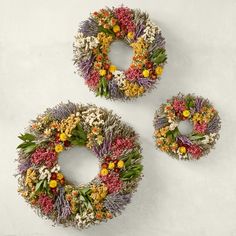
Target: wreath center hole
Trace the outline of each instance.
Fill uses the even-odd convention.
[[[129,67],[132,61],[133,55],[133,49],[126,43],[121,40],[117,40],[113,42],[112,42],[110,46],[110,50],[108,56],[109,56],[109,60],[120,70],[127,70]]]
[[[67,180],[77,185],[90,183],[89,182],[98,174],[99,170],[99,162],[97,158],[94,153],[87,148],[85,147],[72,147],[71,149],[64,151],[60,154],[58,158],[58,162],[62,172]]]
[[[193,124],[188,120],[183,120],[185,121],[180,121],[178,127],[179,130],[181,134],[185,135],[190,134],[193,130]]]

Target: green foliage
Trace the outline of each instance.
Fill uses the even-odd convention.
[[[37,145],[35,142],[35,138],[36,138],[34,135],[28,133],[22,134],[19,136],[17,137],[23,141],[20,145],[17,146],[17,149],[21,149],[24,150],[22,151],[26,153],[30,153],[32,152],[36,149]]]
[[[192,134],[192,136],[190,138],[191,141],[197,141],[200,140],[198,141],[203,140],[205,139],[204,136],[205,135],[198,134]]]
[[[99,81],[97,92],[97,96],[103,96],[108,97],[109,95],[108,89],[108,85],[107,81],[105,77],[102,77]]]
[[[76,128],[72,130],[72,135],[69,139],[69,141],[70,141],[72,145],[84,146],[86,144],[87,140],[87,134],[80,125],[81,124],[77,124]]]
[[[115,33],[110,29],[105,29],[104,27],[100,26],[98,28],[99,32],[105,32],[103,33],[113,36],[111,37],[115,37]]]
[[[90,197],[91,191],[92,190],[88,187],[84,187],[86,188],[79,189],[79,197],[80,201],[82,201],[86,207],[87,208],[93,209],[92,208]]]
[[[164,48],[160,48],[156,50],[156,52],[155,50],[151,56],[151,61],[157,65],[158,65],[165,62],[167,60],[167,56],[166,52]]]
[[[166,134],[167,137],[171,138],[171,140],[176,140],[176,138],[180,133],[178,128],[176,127],[175,129],[171,131],[172,130],[168,130]]]
[[[189,110],[191,107],[194,107],[194,99],[192,97],[188,96],[187,98],[186,96],[186,105]]]
[[[141,158],[141,154],[140,154],[139,150],[132,150],[134,151],[130,152],[122,157],[120,159],[124,161],[125,165],[126,169],[127,168],[131,165],[133,161],[138,160],[136,159]]]
[[[143,166],[140,164],[138,163],[130,166],[124,171],[120,173],[120,178],[124,181],[128,181],[136,178],[140,176],[143,169]]]

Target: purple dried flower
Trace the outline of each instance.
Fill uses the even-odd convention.
[[[220,120],[220,117],[217,115],[215,115],[208,124],[206,132],[209,133],[215,133],[219,132],[220,128],[220,122],[221,124]]]
[[[195,100],[195,105],[197,113],[198,111],[199,113],[205,101],[203,98],[199,97],[198,96]]]
[[[50,114],[52,117],[53,118],[57,120],[61,120],[66,118],[73,113],[75,114],[76,112],[76,105],[73,103],[69,101],[67,102],[69,103],[61,103],[53,108],[48,108],[46,112]]]
[[[155,120],[155,124],[154,122],[155,129],[159,129],[168,125],[168,121],[166,117],[159,117]]]
[[[71,214],[70,205],[68,201],[66,200],[64,195],[65,193],[64,188],[59,188],[59,193],[55,202],[55,206],[54,206],[58,213],[57,219],[58,223],[63,219],[65,219]]]
[[[88,20],[84,21],[81,23],[79,31],[83,33],[85,37],[90,36],[96,36],[99,30],[99,28],[98,24],[95,19],[94,19],[90,17]]]
[[[29,167],[30,169],[31,164],[30,159],[27,159],[27,160],[21,163],[20,164],[18,167],[19,174],[22,174],[26,172]]]
[[[165,40],[161,33],[161,32],[157,33],[156,32],[155,39],[151,45],[150,44],[148,51],[149,49],[149,52],[156,50],[158,48],[165,48]]]
[[[148,89],[154,85],[155,81],[147,78],[139,78],[137,81],[137,83],[141,86],[142,86],[146,89]]]
[[[98,157],[100,158],[109,153],[110,148],[111,150],[112,138],[112,133],[110,132],[105,138],[102,144],[98,146],[95,146],[93,149],[93,150]]]
[[[121,212],[128,203],[130,203],[131,197],[133,195],[129,194],[125,194],[123,195],[119,193],[114,193],[107,196],[104,202],[104,205],[107,209],[109,211],[113,214],[116,215],[116,214],[120,214]]]
[[[94,59],[95,59],[94,56],[90,55],[88,59],[84,61],[81,60],[81,61],[78,65],[80,71],[81,71],[84,78],[86,81],[89,78],[90,74],[91,71],[93,67]]]
[[[108,83],[108,87],[109,93],[111,97],[116,99],[117,98],[122,98],[124,97],[124,93],[120,90],[117,84],[114,80],[110,80]]]
[[[184,135],[181,135],[177,137],[177,141],[178,140],[184,145],[191,146],[192,144],[192,142],[188,137]]]
[[[140,23],[140,25],[139,23],[136,27],[135,38],[135,40],[138,40],[136,39],[142,35],[145,28],[145,25],[144,25]]]

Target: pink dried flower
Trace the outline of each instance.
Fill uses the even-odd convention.
[[[185,101],[183,100],[179,100],[175,98],[172,105],[175,111],[177,112],[181,112],[185,110],[186,110],[186,108]]]
[[[204,133],[205,132],[207,128],[207,124],[205,122],[201,124],[200,123],[196,123],[194,126],[194,130],[199,133]]]
[[[122,181],[119,179],[119,175],[114,173],[111,173],[105,176],[100,176],[101,179],[103,183],[107,186],[108,190],[109,193],[113,193],[117,192],[121,189],[122,185]]]
[[[134,81],[140,78],[141,78],[141,71],[137,68],[130,68],[124,73],[126,74],[126,78],[131,81]]]
[[[43,164],[49,168],[53,167],[55,164],[57,160],[57,155],[54,151],[45,149],[43,148],[39,148],[32,154],[31,159],[31,163],[38,165]]]
[[[98,71],[93,71],[90,76],[86,81],[86,83],[90,88],[95,89],[97,88],[100,78]]]
[[[118,20],[119,24],[121,28],[125,33],[130,32],[134,32],[135,30],[135,25],[133,21],[133,14],[131,9],[122,6],[114,9],[115,16]]]
[[[53,209],[53,204],[54,206],[53,200],[48,196],[44,194],[42,195],[40,195],[37,202],[40,206],[40,207],[42,210],[45,215],[46,213],[46,215],[51,213]]]
[[[113,155],[113,158],[117,158],[118,157],[126,150],[128,150],[132,148],[133,146],[133,140],[129,138],[116,138],[112,144],[112,147],[111,147]]]
[[[190,146],[187,148],[188,153],[189,153],[194,157],[192,158],[198,159],[199,159],[199,158],[202,154],[202,150],[198,145],[194,144]]]

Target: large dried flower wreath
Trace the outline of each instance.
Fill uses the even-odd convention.
[[[51,109],[47,109],[44,113],[33,120],[25,133],[18,137],[23,141],[18,147],[19,151],[18,163],[19,189],[20,193],[32,207],[36,209],[38,213],[49,218],[54,222],[68,226],[74,226],[80,229],[105,221],[119,214],[129,202],[142,176],[141,153],[141,149],[137,139],[137,136],[133,129],[121,121],[119,117],[113,114],[111,111],[91,105],[82,105],[70,103],[65,104],[61,104]],[[90,183],[78,186],[69,182],[60,170],[58,163],[59,153],[74,146],[85,146],[95,154],[99,160],[100,164],[100,169],[99,173]]]

